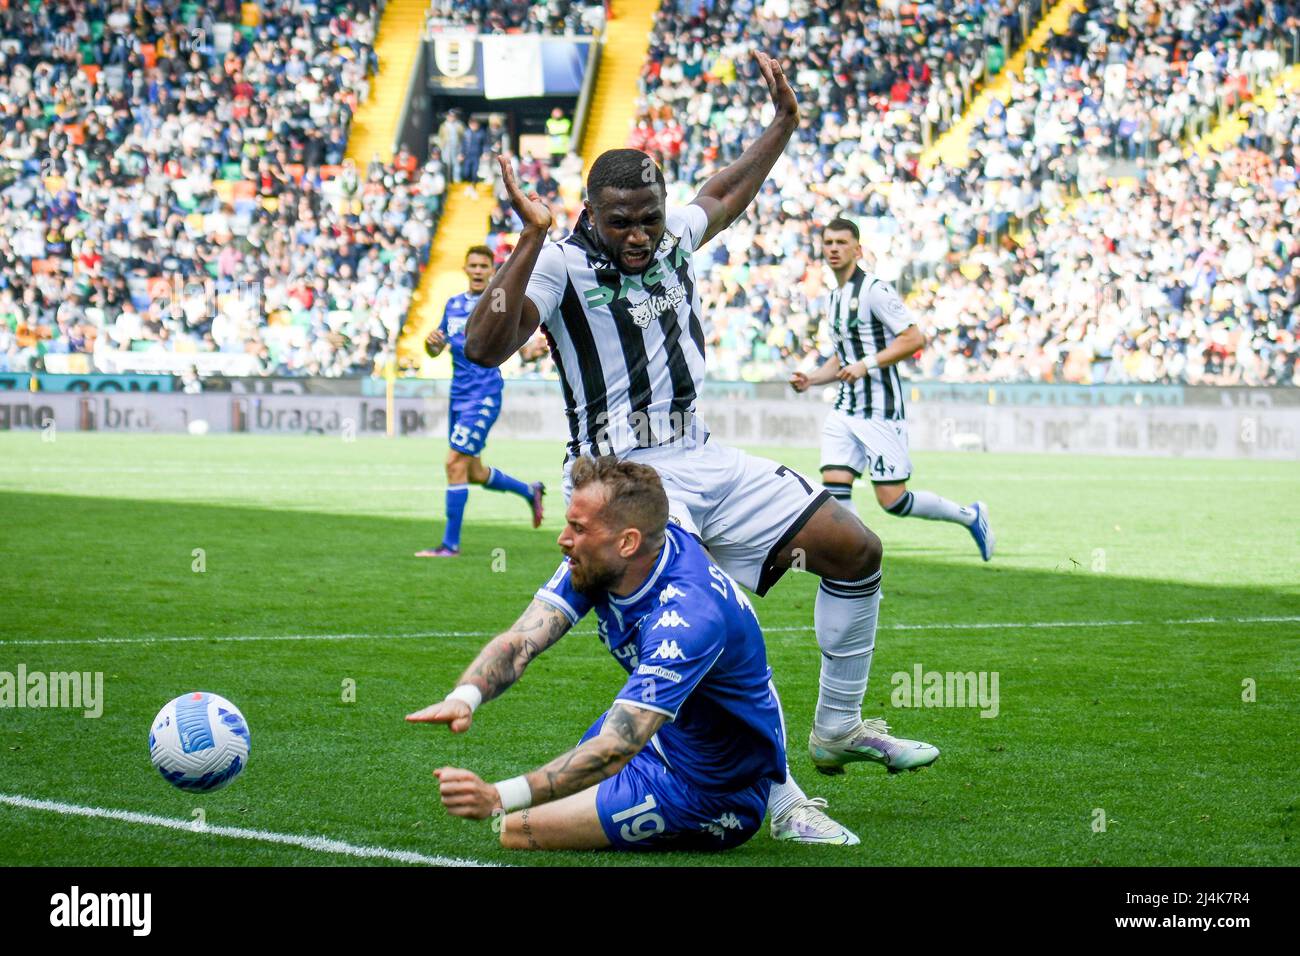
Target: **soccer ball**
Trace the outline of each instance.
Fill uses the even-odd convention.
[[[168,782],[185,791],[214,791],[223,788],[235,779],[247,764],[250,747],[249,731],[244,717],[232,703],[217,695],[204,692],[193,692],[174,699],[163,707],[153,722],[149,736],[150,753],[153,764]]]

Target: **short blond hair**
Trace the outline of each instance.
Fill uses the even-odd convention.
[[[669,516],[668,500],[658,473],[651,467],[611,456],[594,457],[584,456],[577,459],[572,466],[570,476],[574,491],[591,484],[600,484],[606,489],[607,499],[599,514],[603,522],[618,529],[633,527],[641,532],[645,546],[658,548],[662,542]]]

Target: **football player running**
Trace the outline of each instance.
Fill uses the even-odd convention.
[[[869,478],[879,506],[892,515],[953,522],[967,527],[985,562],[992,558],[996,542],[985,503],[979,501],[964,507],[927,490],[908,491],[907,483],[912,474],[902,382],[897,365],[924,347],[926,339],[893,287],[858,265],[862,252],[857,224],[839,217],[829,222],[822,231],[822,253],[837,282],[827,302],[826,321],[834,354],[811,372],[795,371],[789,382],[798,393],[815,386],[839,382],[834,407],[823,424],[821,467],[823,487],[852,510],[852,484],[857,477]]]
[[[543,517],[544,484],[538,480],[529,484],[483,463],[481,455],[490,431],[502,409],[503,381],[498,367],[485,368],[467,359],[464,352],[466,320],[489,283],[494,267],[493,254],[485,245],[468,248],[463,268],[468,280],[468,290],[448,300],[441,322],[425,339],[426,354],[436,358],[449,344],[452,350],[453,370],[448,421],[450,451],[445,462],[447,485],[445,497],[445,525],[440,546],[416,552],[416,557],[457,557],[460,552],[461,529],[471,483],[492,491],[514,493],[530,507],[533,528],[539,527]],[[541,341],[526,344],[519,352],[526,361],[545,355],[546,346]]]

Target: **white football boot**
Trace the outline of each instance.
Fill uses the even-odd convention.
[[[771,822],[771,834],[774,840],[800,843],[851,846],[857,845],[861,842],[856,835],[827,816],[822,810],[828,805],[824,798],[810,798],[793,806],[778,818],[773,818]]]
[[[843,774],[846,763],[868,761],[883,764],[891,774],[907,770],[917,770],[930,765],[939,757],[940,751],[934,746],[924,742],[894,737],[889,734],[889,727],[882,718],[863,719],[858,727],[841,737],[825,741],[813,731],[809,739],[809,751],[812,761],[819,772],[829,775]]]

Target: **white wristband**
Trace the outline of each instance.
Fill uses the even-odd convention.
[[[861,360],[863,363],[866,370],[869,371],[874,370],[879,368],[879,364],[877,356],[873,354]]]
[[[475,686],[470,684],[463,684],[454,689],[445,699],[450,700],[455,699],[468,704],[472,714],[482,702],[483,698],[481,691]]]
[[[507,813],[530,807],[532,800],[531,789],[524,775],[499,782],[495,785],[501,800],[503,809]]]

